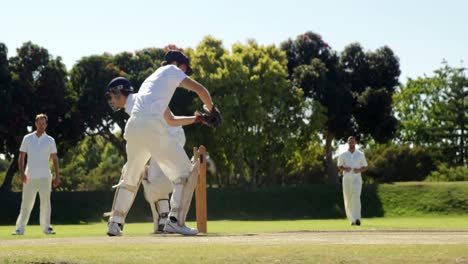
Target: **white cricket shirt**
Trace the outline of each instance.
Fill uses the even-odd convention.
[[[131,113],[133,114],[137,113],[163,115],[176,89],[187,76],[181,69],[174,65],[167,65],[159,68],[144,81],[135,97],[134,105]]]
[[[127,97],[125,108],[125,112],[129,115],[131,116],[131,115],[134,105],[136,97],[135,94],[130,93]],[[167,124],[166,125],[167,129],[169,132],[169,134],[174,135],[178,133],[182,133],[184,138],[184,143],[185,141],[185,137],[183,129],[181,126],[171,126]]]
[[[338,166],[349,167],[353,169],[357,168],[366,167],[368,166],[364,153],[358,150],[356,150],[352,153],[348,150],[340,155],[338,158]],[[361,175],[361,173],[347,172],[343,171],[343,175]]]
[[[56,144],[54,139],[45,133],[44,133],[39,137],[36,136],[36,131],[31,133],[24,136],[22,143],[20,147],[20,151],[27,153],[27,164],[25,172],[26,176],[34,179],[51,177],[49,162],[50,155],[57,152]]]

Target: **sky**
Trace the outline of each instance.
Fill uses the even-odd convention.
[[[219,0],[179,1],[134,0],[130,1],[84,0],[77,1],[49,0],[36,1],[9,0],[2,2],[0,13],[0,41],[7,45],[10,56],[14,56],[17,50],[24,42],[29,41],[44,47],[54,56],[61,56],[69,71],[81,57],[108,52],[113,54],[125,51],[133,51],[150,47],[163,47],[170,43],[183,47],[196,47],[206,35],[210,35],[223,41],[224,47],[229,49],[233,43],[245,43],[252,38],[262,45],[277,45],[307,31],[318,33],[335,50],[339,52],[348,44],[358,42],[367,50],[374,50],[385,45],[389,46],[399,58],[402,72],[400,81],[405,82],[407,77],[416,78],[425,74],[432,75],[433,71],[441,67],[441,63],[444,59],[452,66],[468,66],[468,1],[458,0],[433,1],[407,0],[382,1],[376,0],[333,1],[297,0],[282,1],[250,0],[224,1]]]

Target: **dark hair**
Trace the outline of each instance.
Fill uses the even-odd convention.
[[[120,93],[126,97],[128,97],[128,96],[131,92],[127,90],[123,90],[119,91],[122,92]]]
[[[173,62],[176,62],[178,67],[179,65],[185,64],[187,68],[186,73],[188,75],[192,75],[193,71],[190,65],[190,61],[188,57],[183,53],[181,51],[175,50],[169,50],[164,56],[164,60],[161,65],[165,66]]]

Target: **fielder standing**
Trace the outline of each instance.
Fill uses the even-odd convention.
[[[16,229],[11,235],[23,235],[30,216],[31,211],[34,205],[36,195],[39,191],[40,201],[40,224],[44,234],[56,234],[50,224],[51,210],[51,205],[50,201],[52,176],[50,171],[49,162],[49,157],[53,161],[55,177],[53,180],[54,187],[58,187],[60,183],[59,172],[59,167],[55,140],[45,132],[48,121],[47,115],[43,114],[38,114],[35,119],[35,125],[37,130],[25,136],[20,147],[20,152],[18,161],[20,178],[23,183],[22,201],[20,212],[16,224]],[[24,170],[25,160],[27,155],[27,163],[26,170]]]
[[[347,140],[349,149],[338,157],[338,169],[343,172],[343,193],[346,215],[352,225],[361,225],[361,203],[360,199],[362,187],[362,181],[361,172],[367,171],[368,165],[364,153],[356,149],[356,140],[352,135]]]
[[[125,218],[132,204],[141,179],[141,170],[152,156],[166,176],[170,178],[174,186],[171,202],[171,212],[165,226],[165,231],[178,233],[186,235],[196,235],[198,230],[185,226],[185,217],[184,213],[189,205],[188,196],[192,197],[195,186],[187,183],[192,182],[193,177],[197,176],[191,163],[183,148],[169,132],[164,115],[171,114],[168,105],[177,87],[183,87],[196,93],[209,111],[215,127],[220,124],[220,115],[213,103],[209,92],[205,87],[188,77],[192,71],[189,60],[181,51],[170,50],[165,56],[163,66],[159,68],[145,80],[135,96],[135,100],[131,115],[127,122],[124,136],[126,142],[127,161],[122,171],[122,177],[117,189],[108,226],[107,235],[112,236],[121,236]],[[124,78],[120,77],[109,82],[106,93],[110,106],[115,110],[125,107],[127,97],[122,95],[122,91],[133,91],[130,82]]]

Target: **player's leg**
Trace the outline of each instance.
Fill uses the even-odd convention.
[[[361,219],[361,201],[362,181],[362,177],[360,176],[355,176],[353,177],[352,190],[351,211],[352,216],[353,220],[356,224],[360,225]]]
[[[180,233],[186,235],[194,235],[198,233],[198,230],[189,228],[185,226],[185,217],[184,212],[185,208],[189,207],[191,199],[196,183],[196,176],[194,180],[192,172],[191,174],[192,165],[186,153],[174,137],[168,136],[160,139],[160,148],[152,150],[151,156],[154,158],[163,172],[172,182],[174,186],[173,192],[170,203],[171,205],[171,211],[169,215],[169,220],[166,225],[165,231]],[[164,152],[160,152],[160,150],[164,150]]]
[[[144,191],[145,197],[149,204],[152,212],[154,225],[154,233],[162,233],[169,214],[169,193],[172,192],[172,184],[169,179],[165,176],[155,160],[151,159],[149,166],[146,166],[144,175],[142,183],[144,187]]]
[[[133,117],[128,120],[126,128],[125,137],[127,141],[126,147],[127,157],[127,161],[122,170],[122,174],[120,182],[115,186],[116,190],[112,210],[108,215],[110,216],[107,235],[112,236],[118,236],[122,235],[122,230],[126,216],[132,205],[141,182],[142,170],[150,157],[150,153],[147,148],[148,144],[147,143],[149,136],[148,129],[145,125],[145,120],[139,120]]]
[[[352,214],[351,208],[352,204],[352,176],[345,175],[343,178],[342,186],[343,190],[343,197],[346,216],[351,223],[355,222],[354,221]]]
[[[43,179],[39,179],[39,184],[38,189],[40,200],[40,224],[42,229],[45,234],[55,234],[55,233],[50,225],[51,211],[51,204],[50,200],[51,192],[51,179],[49,178],[41,178]]]
[[[37,192],[38,187],[37,180],[33,179],[28,179],[27,183],[23,183],[22,201],[21,204],[20,213],[17,219],[16,224],[16,230],[11,234],[16,235],[23,235],[27,224],[29,220],[31,212],[33,208]]]

